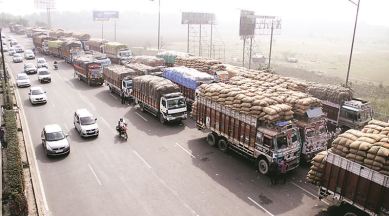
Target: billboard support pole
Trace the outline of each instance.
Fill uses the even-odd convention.
[[[252,54],[252,47],[253,37],[250,37],[250,41],[249,56],[249,63],[248,68],[251,69]]]
[[[269,58],[268,65],[268,69],[270,69],[271,59],[272,49],[273,35],[274,25],[273,27],[273,22],[272,20],[271,31],[271,36],[270,43]]]
[[[104,38],[104,21],[100,21],[102,22],[101,29],[101,37],[103,41]]]
[[[243,41],[243,50],[242,63],[242,67],[244,67],[245,63],[245,49],[246,39],[244,36]]]
[[[201,36],[202,32],[202,27],[200,23],[199,25],[199,56],[203,55],[202,54],[202,50],[201,45],[202,47],[201,40],[202,34]]]
[[[189,53],[189,44],[190,30],[190,25],[188,22],[187,35],[187,53]]]
[[[116,23],[116,18],[114,21],[114,39],[115,43],[117,40],[116,36],[118,35],[116,35],[117,31],[116,33],[117,29],[116,26],[117,28]]]
[[[210,33],[210,48],[209,57],[212,58],[212,43],[213,37],[212,39],[213,35],[213,23],[211,23],[210,28],[211,32]]]

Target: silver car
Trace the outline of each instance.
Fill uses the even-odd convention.
[[[61,127],[57,124],[51,124],[45,126],[42,131],[41,134],[42,145],[47,156],[69,154],[70,152],[70,145],[67,139],[68,135],[64,133]]]
[[[31,86],[30,80],[27,74],[23,73],[19,73],[18,75],[17,73],[16,83],[17,87],[27,87]]]
[[[13,61],[14,63],[18,63],[23,62],[23,58],[20,54],[16,53],[13,55]]]

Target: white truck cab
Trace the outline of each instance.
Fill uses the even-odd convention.
[[[185,99],[182,93],[178,92],[176,93],[172,93],[163,95],[160,100],[160,120],[162,124],[166,121],[173,121],[178,119],[182,120],[187,118],[187,107]]]

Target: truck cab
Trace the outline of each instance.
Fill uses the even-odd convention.
[[[122,81],[122,85],[121,88],[123,92],[124,90],[125,97],[130,98],[132,93],[133,80],[132,79],[130,76],[125,77]]]
[[[372,109],[369,103],[366,101],[359,99],[353,99],[349,101],[345,101],[343,105],[341,106],[340,111],[338,125],[343,129],[341,130],[354,129],[360,129],[364,127],[372,118]]]
[[[171,93],[162,95],[161,99],[160,100],[160,120],[162,124],[166,121],[183,120],[187,118],[187,107],[185,99],[182,93],[176,92],[178,93]]]
[[[300,160],[301,142],[298,130],[298,128],[288,121],[283,121],[275,123],[271,126],[267,125],[257,127],[257,133],[256,137],[254,157],[257,158],[258,168],[259,172],[263,174],[267,174],[269,169],[269,163],[279,163],[285,159],[288,164],[288,171],[292,170],[298,167]]]
[[[120,60],[121,63],[125,62],[129,60],[130,60],[130,59],[132,55],[131,51],[128,49],[123,49],[118,52],[118,56],[117,56]]]

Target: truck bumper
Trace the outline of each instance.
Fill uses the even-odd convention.
[[[185,114],[187,113],[183,114],[179,116],[168,116],[167,115],[166,120],[170,122],[171,121],[179,121],[187,119],[187,114]]]

